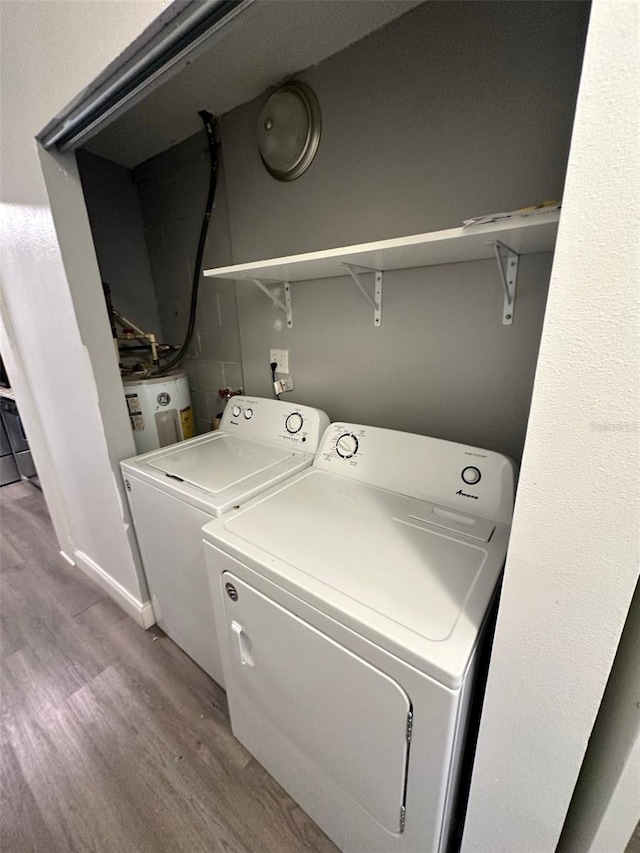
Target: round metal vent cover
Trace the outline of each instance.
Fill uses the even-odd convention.
[[[258,124],[258,143],[260,155],[267,170],[275,178],[282,181],[290,181],[299,177],[310,165],[316,153],[319,144],[321,132],[321,115],[319,103],[312,89],[302,82],[292,81],[279,88],[269,99],[261,112]]]

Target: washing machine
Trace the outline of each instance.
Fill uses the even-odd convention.
[[[235,512],[244,501],[311,465],[320,439],[329,422],[327,415],[318,409],[274,400],[235,396],[225,409],[220,430],[121,462],[123,478],[157,624],[213,678],[224,687],[224,673],[216,640],[216,631],[201,542],[201,528],[208,521],[227,512]]]
[[[479,655],[505,559],[513,507],[515,470],[512,461],[497,453],[433,438],[340,422],[328,427],[312,467],[247,503],[240,511],[206,525],[202,532],[234,734],[345,853],[426,853],[450,849],[472,705],[479,672]]]

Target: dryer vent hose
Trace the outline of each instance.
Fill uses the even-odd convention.
[[[204,124],[207,136],[211,167],[210,172],[210,179],[205,211],[201,227],[195,263],[191,294],[189,321],[184,341],[177,352],[170,360],[160,367],[152,371],[152,375],[162,375],[174,368],[181,362],[189,348],[195,327],[198,294],[202,270],[203,257],[210,220],[214,202],[218,175],[218,145],[216,141],[216,119],[212,114],[205,110],[197,112]]]

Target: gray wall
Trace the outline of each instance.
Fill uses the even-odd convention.
[[[503,295],[495,262],[483,261],[384,274],[382,327],[373,328],[373,312],[349,278],[292,284],[294,321],[293,329],[274,332],[273,321],[279,314],[259,291],[243,283],[237,285],[247,388],[253,393],[269,395],[268,346],[288,347],[295,390],[283,397],[319,406],[334,420],[348,420],[437,436],[501,451],[518,460],[523,444],[551,264],[550,254],[526,255],[521,261],[514,326],[501,326]]]
[[[159,332],[160,324],[150,264],[144,237],[143,222],[139,196],[129,170],[108,160],[85,151],[78,151],[77,161],[101,277],[110,285],[114,308],[145,330]]]
[[[144,220],[145,232],[163,335],[165,342],[180,344],[184,338],[188,322],[193,269],[208,187],[210,169],[206,138],[203,131],[133,170],[133,178],[139,190]],[[222,408],[218,390],[227,387],[238,390],[243,384],[235,289],[232,282],[204,280],[200,284],[196,329],[188,355],[180,365],[188,374],[198,433],[210,429],[215,415]],[[204,257],[204,268],[231,263],[230,237],[226,201],[224,167],[222,163]]]
[[[561,199],[587,22],[588,4],[577,2],[438,2],[434,0],[300,76],[316,90],[324,118],[319,154],[308,171],[294,183],[277,183],[262,167],[256,147],[256,121],[268,94],[221,117],[224,167],[205,258],[205,268],[456,226],[468,216],[523,206],[549,198]],[[293,284],[294,328],[277,331],[273,322],[282,316],[253,284],[237,283],[236,290],[227,282],[202,281],[194,356],[186,361],[200,431],[206,428],[218,407],[217,388],[244,386],[248,393],[270,396],[269,347],[288,347],[295,389],[287,398],[325,408],[332,419],[346,419],[465,441],[521,458],[551,264],[550,254],[522,258],[514,325],[501,325],[502,292],[496,266],[490,261],[386,274],[382,327],[374,329],[371,310],[348,278]],[[179,339],[186,328],[192,269],[208,175],[204,134],[199,134],[135,169],[162,326],[166,339]]]
[[[269,94],[223,116],[222,126],[234,263],[457,226],[470,216],[525,206],[544,199],[561,199],[586,29],[586,6],[578,2],[447,2],[432,0],[321,64],[297,76],[315,89],[323,115],[322,139],[315,162],[302,177],[291,183],[276,182],[262,167],[256,145],[257,117]]]
[[[221,126],[234,263],[455,226],[471,215],[520,207],[548,198],[561,198],[589,7],[577,2],[460,3],[430,2],[300,76],[316,90],[323,114],[323,134],[316,160],[301,178],[291,183],[276,182],[262,167],[256,148],[256,120],[268,94],[223,116]],[[370,309],[347,278],[293,285],[294,329],[273,330],[278,313],[252,284],[237,284],[244,374],[248,392],[269,395],[269,346],[288,347],[295,389],[287,398],[324,407],[332,419],[349,419],[472,443],[521,457],[551,263],[549,255],[523,259],[514,325],[501,326],[502,295],[495,265],[485,262],[388,274],[385,278],[383,326],[374,330]]]

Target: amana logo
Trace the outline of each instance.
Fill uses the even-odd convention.
[[[457,496],[458,495],[477,500],[479,499],[479,496],[474,495],[467,493],[463,492],[461,489],[456,492]]]

